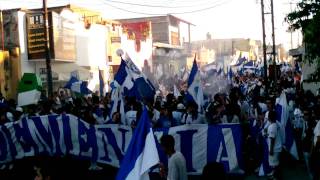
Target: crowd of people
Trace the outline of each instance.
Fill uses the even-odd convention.
[[[0,93],[0,124],[3,125],[8,122],[17,121],[25,117],[53,114],[72,114],[91,124],[121,124],[130,126],[135,128],[143,109],[143,105],[146,105],[153,128],[167,128],[187,124],[205,124],[214,125],[224,123],[240,123],[243,131],[244,143],[249,145],[250,148],[244,148],[244,156],[248,165],[252,170],[257,170],[261,164],[263,157],[263,152],[264,140],[266,140],[269,152],[268,161],[273,170],[269,175],[270,178],[278,178],[281,165],[281,154],[283,154],[283,147],[284,141],[282,137],[285,128],[279,121],[276,109],[280,96],[284,91],[288,104],[289,114],[288,121],[292,126],[293,134],[297,147],[300,160],[304,160],[308,171],[314,179],[319,179],[320,167],[320,94],[314,94],[310,91],[304,91],[298,79],[292,71],[281,73],[281,78],[269,88],[273,90],[267,92],[264,80],[252,74],[248,74],[234,77],[231,89],[229,93],[219,93],[212,95],[206,95],[205,105],[199,109],[197,103],[191,101],[187,101],[185,97],[186,92],[180,92],[181,96],[177,97],[172,93],[167,94],[164,98],[160,93],[153,99],[149,99],[142,102],[137,101],[135,97],[125,97],[124,113],[119,108],[111,114],[112,104],[112,98],[109,92],[103,98],[96,93],[84,96],[75,96],[67,90],[61,89],[54,93],[53,97],[42,97],[38,104],[31,105],[24,107],[18,107],[13,99],[6,100]],[[165,137],[163,141],[168,144],[172,146],[172,142],[170,137]],[[217,167],[212,165],[205,168],[206,172],[211,167]],[[183,162],[179,153],[179,162]],[[175,150],[171,149],[169,155]],[[251,171],[248,167],[246,171]]]

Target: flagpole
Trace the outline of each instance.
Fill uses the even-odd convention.
[[[43,15],[44,23],[44,27],[45,45],[45,50],[46,64],[47,76],[47,80],[48,96],[52,96],[53,94],[52,74],[51,65],[50,52],[48,44],[48,30],[47,25],[48,19],[47,4],[47,0],[43,0],[43,9],[44,17]]]

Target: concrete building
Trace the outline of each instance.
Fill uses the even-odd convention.
[[[190,26],[194,25],[186,21],[174,16],[170,15],[165,16],[145,17],[141,18],[125,19],[118,19],[123,25],[127,24],[142,23],[150,22],[150,28],[152,41],[151,48],[152,46],[151,53],[150,61],[151,70],[155,75],[157,79],[164,75],[168,76],[172,75],[180,69],[186,66],[186,62],[189,51],[190,37]]]
[[[314,94],[318,94],[317,93],[320,88],[320,82],[309,82],[308,80],[310,76],[310,75],[314,73],[316,69],[316,64],[311,64],[313,63],[306,62],[305,57],[305,48],[302,46],[299,47],[294,49],[290,49],[289,52],[289,56],[293,58],[292,59],[293,65],[296,61],[297,62],[301,65],[302,76],[301,74],[301,79],[303,82],[303,86],[304,90],[309,90],[313,92]]]
[[[78,77],[80,80],[89,81],[89,89],[97,90],[99,82],[99,70],[104,74],[106,84],[111,78],[112,70],[108,64],[112,64],[118,58],[115,52],[116,48],[120,47],[120,42],[114,42],[115,37],[120,37],[122,32],[120,24],[118,22],[101,18],[98,12],[93,11],[71,5],[67,6],[48,8],[49,31],[49,35],[53,82],[54,90],[64,86],[65,82],[70,78],[71,74]],[[43,16],[40,9],[8,9],[2,11],[3,17],[3,29],[2,33],[4,38],[3,49],[9,51],[9,59],[14,58],[17,60],[16,67],[11,66],[9,68],[18,69],[17,77],[14,81],[18,81],[25,72],[35,73],[39,75],[46,86],[46,70],[44,49],[43,24]],[[13,90],[17,88],[12,86]]]

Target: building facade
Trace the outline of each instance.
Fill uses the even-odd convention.
[[[187,48],[189,48],[190,40],[190,27],[192,24],[188,22],[174,16],[170,15],[164,16],[146,17],[140,18],[126,19],[122,19],[118,20],[125,26],[125,24],[139,23],[148,22],[150,23],[150,27],[152,42],[147,49],[151,51],[151,60],[148,65],[150,70],[155,76],[154,78],[158,80],[159,79],[164,76],[170,77],[169,76],[173,77],[175,73],[186,66],[186,62],[188,54]],[[147,64],[144,61],[143,65]]]
[[[118,22],[110,20],[102,19],[98,13],[87,9],[70,5],[66,5],[68,6],[48,8],[49,38],[49,42],[54,90],[64,86],[71,76],[77,76],[80,80],[87,81],[91,90],[96,91],[99,87],[99,71],[103,73],[105,84],[112,79],[112,69],[108,65],[118,58],[114,49],[120,47],[120,42],[114,42],[115,37],[121,37],[121,27]],[[19,9],[3,10],[3,24],[4,50],[9,51],[9,59],[13,58],[17,59],[16,67],[9,66],[17,70],[17,80],[13,81],[18,81],[24,73],[29,72],[38,74],[43,82],[45,90],[46,88],[46,74],[45,51],[44,46],[45,44],[43,24],[43,15],[40,9],[23,10]],[[11,97],[15,98],[15,94]]]

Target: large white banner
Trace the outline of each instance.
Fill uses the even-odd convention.
[[[112,165],[118,168],[130,141],[132,134],[132,130],[129,126],[115,125],[91,125],[72,115],[54,115],[47,116],[34,117],[31,119],[25,119],[12,123],[8,123],[0,127],[0,164],[27,157],[40,155],[57,156],[63,156],[67,154],[77,157]],[[201,125],[186,125],[163,129],[155,129],[154,133],[158,140],[164,134],[170,134],[174,136],[176,144],[176,150],[181,151],[186,159],[187,169],[190,174],[200,174],[206,163],[214,161],[223,163],[227,171],[231,173],[242,173],[241,154],[241,130],[239,124],[231,124],[229,125],[219,125],[215,126]],[[167,160],[163,155],[161,161]],[[159,155],[161,151],[159,147]]]

